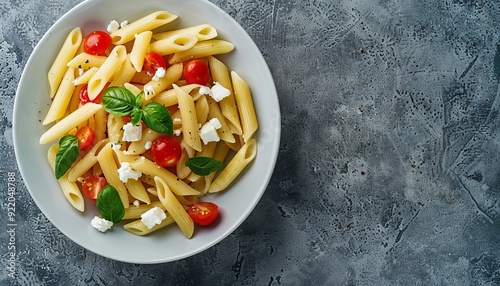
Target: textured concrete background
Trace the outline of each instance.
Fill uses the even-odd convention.
[[[2,185],[0,223],[1,259],[0,284],[123,285],[127,284],[218,285],[500,285],[500,107],[499,88],[500,66],[500,2],[495,0],[315,0],[311,1],[257,0],[212,0],[245,27],[260,48],[274,76],[281,104],[283,133],[278,163],[270,184],[261,201],[245,223],[218,245],[193,257],[178,262],[156,265],[135,265],[111,261],[87,251],[63,236],[40,212],[25,189],[15,163],[11,131],[12,109],[18,80],[31,51],[50,25],[79,1],[0,0],[0,147]],[[15,278],[8,277],[7,183],[10,177],[16,180],[16,236],[17,258]]]

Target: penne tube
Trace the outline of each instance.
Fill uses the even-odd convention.
[[[66,134],[83,122],[84,122],[102,108],[101,104],[97,104],[89,102],[73,112],[59,121],[43,134],[40,138],[40,144],[45,144],[59,139]]]
[[[234,91],[235,98],[237,103],[239,113],[242,124],[243,136],[244,142],[248,142],[253,136],[258,127],[258,123],[257,118],[255,111],[251,93],[248,85],[236,72],[232,71],[231,75]]]
[[[88,86],[88,95],[90,100],[94,100],[104,88],[105,86],[113,76],[117,70],[121,67],[122,63],[126,60],[127,56],[127,52],[125,47],[121,45],[114,47],[110,54],[106,59],[102,65],[89,81]]]
[[[81,44],[82,40],[82,34],[80,28],[74,28],[68,35],[65,40],[48,73],[48,79],[50,90],[50,98],[53,98],[56,93],[58,88],[65,73],[67,68],[67,64],[75,55]]]
[[[74,208],[82,212],[84,211],[84,200],[80,190],[77,184],[68,180],[68,175],[67,173],[58,179],[58,180],[64,195]],[[48,155],[48,160],[50,165],[53,170],[55,170],[55,160],[59,147],[56,143],[49,148]]]
[[[165,181],[158,177],[155,177],[154,180],[155,181],[158,195],[158,197],[165,208],[187,238],[191,238],[194,232],[194,222],[180,203],[171,191]]]
[[[234,45],[232,43],[222,40],[209,40],[205,41],[199,42],[190,49],[185,51],[181,51],[173,54],[173,55],[169,62],[171,64],[182,62],[196,58],[200,58],[218,54],[223,54],[231,52],[234,48]]]
[[[195,103],[195,107],[198,123],[203,125],[208,119],[209,113],[209,105],[206,96],[201,96]]]
[[[130,82],[136,73],[136,71],[132,64],[130,60],[130,55],[128,55],[125,60],[122,64],[120,68],[116,73],[113,78],[109,86],[122,86],[126,83]]]
[[[174,223],[175,222],[173,218],[167,212],[166,214],[166,218],[162,220],[163,221],[159,224],[154,225],[150,230],[141,220],[138,220],[128,223],[123,226],[123,228],[133,234],[141,236],[148,234],[149,234],[158,230]]]
[[[75,182],[94,166],[98,162],[97,155],[103,146],[108,143],[108,139],[104,139],[97,142],[77,163],[72,166],[68,172],[68,181]]]
[[[142,135],[141,140],[137,141],[131,143],[127,150],[128,153],[132,155],[137,155],[142,154],[147,150],[146,145],[152,144],[151,143],[154,139],[158,138],[161,134],[154,131],[148,128],[145,128],[142,133]]]
[[[188,167],[187,167],[186,163],[189,158],[189,156],[188,152],[184,149],[183,148],[181,156],[177,164],[176,165],[176,171],[177,177],[181,179],[185,179],[191,172],[190,168]]]
[[[223,116],[227,119],[227,123],[232,132],[238,135],[242,135],[242,129],[238,112],[230,75],[227,67],[224,63],[212,56],[208,57],[208,61],[210,68],[212,78],[214,82],[217,82],[230,91],[230,95],[223,100],[219,102],[221,112]]]
[[[145,31],[148,31],[169,23],[176,19],[178,16],[171,13],[167,11],[157,11],[130,23],[110,35],[112,39],[112,43],[116,45],[120,45],[128,42],[134,39],[136,34],[139,34]]]
[[[168,88],[182,76],[183,67],[182,63],[178,63],[171,66],[167,69],[164,77],[157,80],[151,80],[145,84],[144,88],[145,100],[150,100],[158,94]]]
[[[196,116],[196,112],[193,98],[188,94],[176,85],[173,85],[174,89],[177,95],[179,108],[182,120],[183,138],[187,145],[188,145],[197,151],[202,151],[201,140],[199,135],[198,126],[198,121]]]
[[[215,151],[216,145],[217,147],[217,142],[208,142],[208,144],[203,146],[203,148],[201,152],[197,152],[196,156],[199,156],[208,157],[212,158]],[[188,180],[192,182],[194,182],[200,179],[201,176],[198,175],[192,172],[185,178]]]
[[[137,180],[129,179],[125,184],[126,187],[129,193],[133,198],[138,200],[147,204],[150,204],[150,199],[146,190],[144,186],[141,181]]]
[[[190,49],[199,41],[195,36],[188,35],[184,35],[176,35],[160,40],[158,40],[150,44],[148,49],[150,52],[154,52],[159,54],[163,56]]]
[[[157,176],[161,178],[167,183],[169,187],[175,194],[180,196],[193,195],[199,195],[199,192],[195,190],[176,176],[164,168],[160,167],[155,163],[148,159],[144,157],[140,157],[136,156],[136,159],[130,162],[129,163],[131,168],[144,174],[142,176],[149,176],[153,177]]]
[[[67,63],[67,66],[70,67],[77,69],[82,69],[87,70],[93,68],[98,68],[102,66],[105,61],[106,61],[107,57],[103,56],[87,54],[88,53],[81,53],[77,55],[76,55],[72,60]]]
[[[115,160],[114,155],[113,149],[111,147],[111,143],[107,143],[100,151],[97,156],[98,161],[103,173],[106,178],[107,182],[111,185],[117,190],[121,200],[124,208],[129,208],[129,203],[128,193],[124,183],[120,179],[117,171],[118,167]]]
[[[73,84],[74,76],[74,68],[67,68],[62,80],[51,104],[48,112],[42,124],[46,125],[56,121],[60,119],[64,116],[74,92],[75,88]]]
[[[156,102],[160,103],[166,107],[171,106],[178,104],[176,91],[174,89],[170,89],[170,90],[163,91],[158,94],[158,95],[154,97],[153,101]],[[190,85],[180,86],[182,90],[189,94],[194,89],[199,87],[201,85],[195,84],[188,84]],[[197,99],[192,98],[195,100]]]
[[[136,35],[132,49],[130,53],[130,62],[137,72],[139,72],[142,70],[146,53],[150,44],[152,36],[152,31],[145,31]]]
[[[164,39],[169,38],[176,35],[188,35],[195,36],[198,41],[203,41],[212,39],[217,37],[217,31],[212,25],[206,24],[199,25],[176,30],[158,33],[153,34],[153,38],[156,40],[160,40]]]
[[[251,161],[255,158],[257,151],[257,144],[255,139],[250,139],[235,155],[230,161],[227,165],[219,174],[212,183],[209,188],[209,192],[212,193],[219,192],[227,188],[236,178]]]

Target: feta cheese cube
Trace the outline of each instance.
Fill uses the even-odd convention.
[[[144,148],[147,150],[151,149],[152,143],[151,141],[147,141],[145,144]]]
[[[122,28],[129,24],[129,21],[127,20],[123,21],[120,23],[120,28]]]
[[[156,224],[160,224],[165,217],[166,219],[166,215],[162,209],[158,207],[154,207],[141,215],[141,221],[150,229],[156,225]]]
[[[205,145],[206,145],[210,142],[216,142],[220,141],[220,137],[219,137],[215,127],[214,126],[214,125],[209,122],[206,122],[202,127],[200,130],[200,137]]]
[[[133,203],[133,204],[135,207],[139,207],[140,206],[140,202],[137,200],[136,199]]]
[[[153,76],[152,80],[158,81],[159,79],[164,77],[166,73],[166,70],[163,68],[161,67],[157,69],[154,76]]]
[[[125,183],[130,179],[138,180],[142,175],[142,173],[134,170],[131,168],[129,163],[127,162],[122,162],[120,168],[116,171],[119,173],[119,177],[122,182]]]
[[[91,224],[91,225],[99,231],[101,232],[105,232],[112,227],[113,223],[113,222],[107,220],[99,217],[97,216],[96,216],[92,219]]]
[[[217,129],[218,129],[222,127],[222,126],[219,120],[217,119],[219,118],[213,118],[209,120],[210,124],[212,124],[216,130]]]
[[[112,143],[111,146],[112,149],[116,151],[120,150],[122,145],[121,143],[117,142],[116,143]]]
[[[129,122],[123,126],[124,133],[122,139],[124,141],[129,142],[133,142],[141,140],[142,136],[142,126],[143,125],[139,124],[135,126],[133,125]]]
[[[110,21],[110,22],[107,27],[107,31],[110,33],[114,33],[115,32],[120,28],[120,24],[115,20],[114,20]]]
[[[227,97],[230,95],[230,90],[227,89],[217,82],[215,82],[211,89],[211,93],[210,96],[217,102],[218,102]]]
[[[211,91],[211,89],[209,87],[205,86],[201,86],[199,89],[199,93],[203,95],[210,95]]]

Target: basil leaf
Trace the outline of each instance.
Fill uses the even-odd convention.
[[[56,154],[55,163],[55,173],[57,180],[61,177],[66,173],[77,158],[79,154],[78,140],[75,136],[71,135],[66,135],[60,139],[59,144],[59,149]]]
[[[134,107],[134,108],[131,113],[131,124],[135,126],[139,123],[141,119],[143,114],[142,110],[138,107]]]
[[[155,102],[151,102],[145,105],[142,110],[143,112],[142,119],[147,126],[151,129],[159,133],[165,133],[169,135],[169,136],[173,134],[173,121],[171,116],[168,110],[162,104]]]
[[[98,210],[101,216],[105,219],[113,222],[114,223],[118,223],[123,217],[125,213],[125,209],[119,196],[118,191],[111,185],[109,184],[103,188],[99,193],[97,197],[96,204]]]
[[[141,107],[137,105],[137,99],[130,91],[125,88],[119,87],[110,87],[105,90],[102,98],[102,102],[104,110],[116,116],[124,116],[130,114],[134,108]]]
[[[135,101],[136,106],[140,107],[142,104],[142,92],[140,93],[136,96]]]
[[[215,171],[223,169],[225,167],[223,163],[219,161],[209,157],[199,156],[195,157],[193,157],[188,159],[186,163],[186,167],[187,165],[191,170],[193,172],[198,175],[202,176],[206,176]]]

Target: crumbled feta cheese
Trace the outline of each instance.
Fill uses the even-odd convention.
[[[129,122],[123,126],[124,133],[123,134],[122,140],[128,142],[133,142],[141,140],[142,136],[142,126],[143,125],[139,124],[135,126],[133,125]]]
[[[121,143],[117,142],[118,143],[113,143],[111,144],[111,148],[116,151],[120,150],[122,145]]]
[[[214,81],[214,85],[210,88],[206,86],[201,86],[199,89],[199,93],[203,95],[208,95],[213,98],[216,102],[218,102],[227,97],[231,94],[230,90],[226,88],[219,83]]]
[[[172,132],[177,136],[180,136],[182,132],[180,129],[176,129]]]
[[[222,127],[222,126],[219,120],[217,119],[219,118],[213,118],[209,120],[210,124],[211,124],[216,128],[214,129],[218,129]]]
[[[141,215],[141,221],[150,229],[156,225],[157,224],[161,224],[162,220],[166,218],[166,216],[164,212],[161,208],[157,207],[154,207]]]
[[[152,143],[151,141],[147,141],[145,144],[144,148],[147,150],[151,149]]]
[[[133,203],[133,204],[135,207],[139,207],[140,206],[140,202],[137,200],[136,199]]]
[[[129,21],[125,20],[126,21],[122,21],[120,24],[120,28],[122,28],[129,24]]]
[[[96,216],[92,219],[91,224],[91,225],[99,231],[101,232],[105,232],[112,227],[113,223],[113,222],[107,220],[99,217],[97,216]]]
[[[154,76],[153,76],[152,80],[158,81],[159,79],[164,77],[166,73],[166,70],[163,68],[161,67],[157,69]]]
[[[178,117],[174,118],[173,119],[173,123],[182,123],[182,119]]]
[[[209,87],[205,86],[201,86],[199,89],[199,93],[203,95],[210,95],[211,91]]]
[[[215,125],[211,123],[212,119],[203,125],[200,130],[200,137],[205,145],[206,145],[210,142],[218,142],[220,139],[216,130],[217,129]],[[220,122],[217,120],[216,122],[214,121],[217,126],[220,126]]]
[[[114,33],[115,32],[120,28],[120,24],[115,20],[114,20],[110,21],[110,22],[107,27],[107,31],[110,33]]]
[[[215,82],[211,89],[211,93],[210,95],[214,100],[218,102],[227,97],[230,95],[230,90],[229,90],[221,85],[217,82]]]
[[[122,162],[120,167],[117,171],[119,175],[120,180],[124,183],[125,183],[130,179],[138,180],[142,175],[142,173],[138,171],[133,170],[128,162]]]

